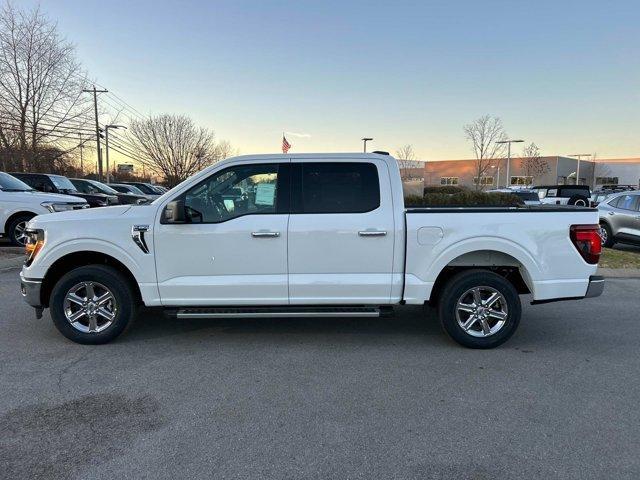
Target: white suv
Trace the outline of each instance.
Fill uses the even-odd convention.
[[[66,195],[41,193],[36,191],[21,181],[6,173],[0,171],[0,237],[7,236],[13,245],[24,245],[26,238],[24,230],[28,221],[36,215],[64,211],[88,208],[88,203],[82,198]]]

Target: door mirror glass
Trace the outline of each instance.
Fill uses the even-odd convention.
[[[179,223],[186,223],[187,216],[185,207],[184,200],[175,200],[168,203],[165,207],[163,212],[162,223],[170,224]]]

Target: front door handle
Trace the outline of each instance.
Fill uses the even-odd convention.
[[[253,232],[251,233],[252,237],[257,238],[275,237],[279,237],[280,236],[280,232],[262,231],[256,231],[258,232]]]
[[[615,215],[615,212],[611,211],[610,212],[609,210],[608,215]]]
[[[370,230],[367,230],[363,231],[359,231],[357,235],[365,237],[378,236],[386,236],[387,232],[385,231]]]

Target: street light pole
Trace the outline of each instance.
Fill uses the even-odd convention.
[[[109,129],[115,129],[122,128],[126,129],[128,127],[121,125],[110,124],[105,126],[105,140],[106,162],[106,184],[110,183],[110,177],[109,156]]]
[[[367,142],[373,140],[373,138],[365,137],[366,138],[362,138],[364,149],[364,153],[368,152],[367,151],[366,146],[367,148]]]
[[[500,144],[507,144],[508,146],[508,154],[507,159],[506,174],[505,187],[508,188],[510,187],[510,171],[511,149],[511,144],[514,143],[521,143],[525,141],[523,140],[505,140],[503,141],[499,141],[495,143]]]
[[[579,185],[580,173],[580,162],[582,157],[590,157],[593,155],[591,154],[573,154],[569,156],[576,157],[577,159],[576,180],[576,185]]]

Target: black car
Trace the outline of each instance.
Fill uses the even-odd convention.
[[[83,198],[89,203],[90,207],[101,207],[119,204],[117,195],[108,195],[101,193],[89,194],[79,192],[67,177],[59,175],[51,174],[21,173],[12,173],[10,174],[22,181],[36,190],[43,192],[65,194]]]
[[[146,195],[154,197],[160,197],[163,193],[156,189],[154,185],[148,183],[142,182],[132,182],[122,181],[121,184],[125,184],[134,186],[144,193]]]
[[[122,193],[99,181],[87,179],[79,179],[71,178],[70,181],[80,193],[87,194],[103,194],[113,196],[111,195],[116,195],[120,204],[140,204],[147,203],[148,199],[141,195],[137,195],[129,193]]]

